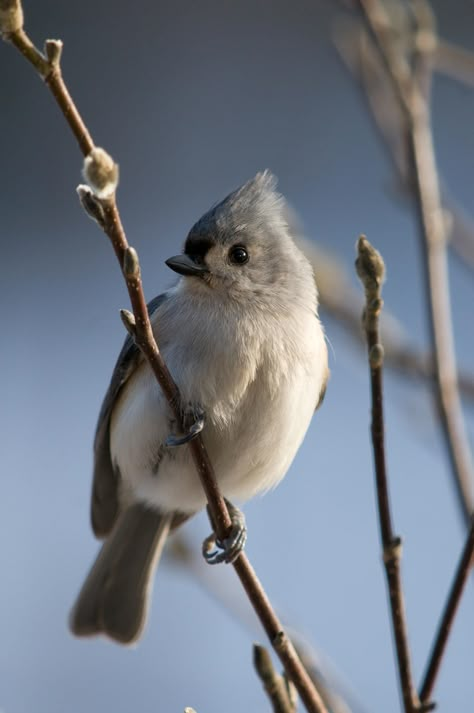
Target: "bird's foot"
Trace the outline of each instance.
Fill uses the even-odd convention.
[[[184,413],[184,423],[186,431],[182,436],[178,436],[171,434],[168,436],[165,443],[166,447],[172,448],[184,445],[188,443],[196,437],[203,430],[205,423],[205,412],[199,407],[190,408]]]
[[[244,548],[247,538],[247,531],[245,517],[243,513],[226,499],[225,501],[227,505],[232,524],[231,529],[227,537],[222,541],[219,540],[214,532],[205,539],[202,546],[202,552],[205,559],[208,564],[233,563],[238,557]]]

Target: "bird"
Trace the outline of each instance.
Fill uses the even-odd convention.
[[[325,334],[318,316],[317,289],[311,264],[296,244],[289,205],[276,188],[276,179],[268,169],[256,175],[203,215],[187,234],[183,252],[165,262],[179,277],[176,284],[148,304],[153,334],[180,393],[186,433],[176,436],[179,426],[149,366],[131,336],[126,337],[100,411],[95,435],[91,514],[92,530],[103,544],[72,609],[69,620],[71,631],[77,636],[103,635],[123,645],[138,641],[145,627],[156,566],[170,532],[206,506],[206,498],[186,443],[200,431],[216,474],[218,485],[231,508],[235,536],[228,543],[215,543],[221,551],[208,555],[209,562],[234,561],[244,545],[246,533],[243,517],[232,501],[243,502],[276,486],[286,473],[325,394],[329,373]]]

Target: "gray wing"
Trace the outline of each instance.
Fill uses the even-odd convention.
[[[326,345],[326,372],[323,380],[321,389],[315,409],[316,412],[319,409],[323,402],[326,394],[327,386],[330,375],[329,367],[327,362],[328,356],[327,349]]]
[[[127,336],[116,363],[109,386],[103,401],[97,424],[94,443],[94,466],[91,502],[91,520],[94,533],[97,537],[105,537],[112,529],[119,513],[119,494],[118,489],[119,477],[112,464],[110,452],[110,439],[109,435],[111,414],[121,389],[139,364],[142,358],[140,351],[131,337]],[[150,317],[169,296],[165,293],[153,299],[148,305],[148,310]]]
[[[316,411],[319,409],[323,402],[326,394],[327,389],[327,385],[329,377],[329,369],[327,369],[327,371],[319,396],[318,401],[316,405],[315,410]]]

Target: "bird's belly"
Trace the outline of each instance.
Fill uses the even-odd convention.
[[[249,388],[232,421],[228,426],[216,425],[212,423],[212,414],[208,414],[208,419],[203,435],[222,493],[231,500],[243,501],[258,493],[274,487],[286,473],[305,435],[317,402],[322,380],[310,374],[302,367],[297,367],[290,376],[284,379],[276,392],[257,382]],[[172,449],[165,449],[155,473],[149,466],[137,468],[124,474],[136,499],[142,500],[163,511],[195,512],[205,507],[206,499],[187,445]]]
[[[309,376],[304,367],[297,367],[290,376],[283,381],[277,393],[266,396],[258,388],[240,423],[231,434],[227,447],[222,449],[215,457],[216,469],[219,474],[219,481],[225,495],[230,499],[245,500],[260,492],[268,490],[276,486],[287,472],[305,435],[314,412],[321,385],[313,375]]]

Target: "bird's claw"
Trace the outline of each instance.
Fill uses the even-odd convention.
[[[177,447],[188,443],[195,438],[203,430],[205,423],[205,416],[204,412],[200,411],[195,419],[183,436],[176,436],[170,433],[165,442],[165,446],[171,448]]]
[[[244,548],[247,538],[247,531],[245,517],[241,511],[226,500],[227,505],[232,523],[232,527],[227,537],[222,542],[218,539],[215,533],[211,533],[204,541],[202,547],[203,556],[208,564],[233,563],[238,557]]]

